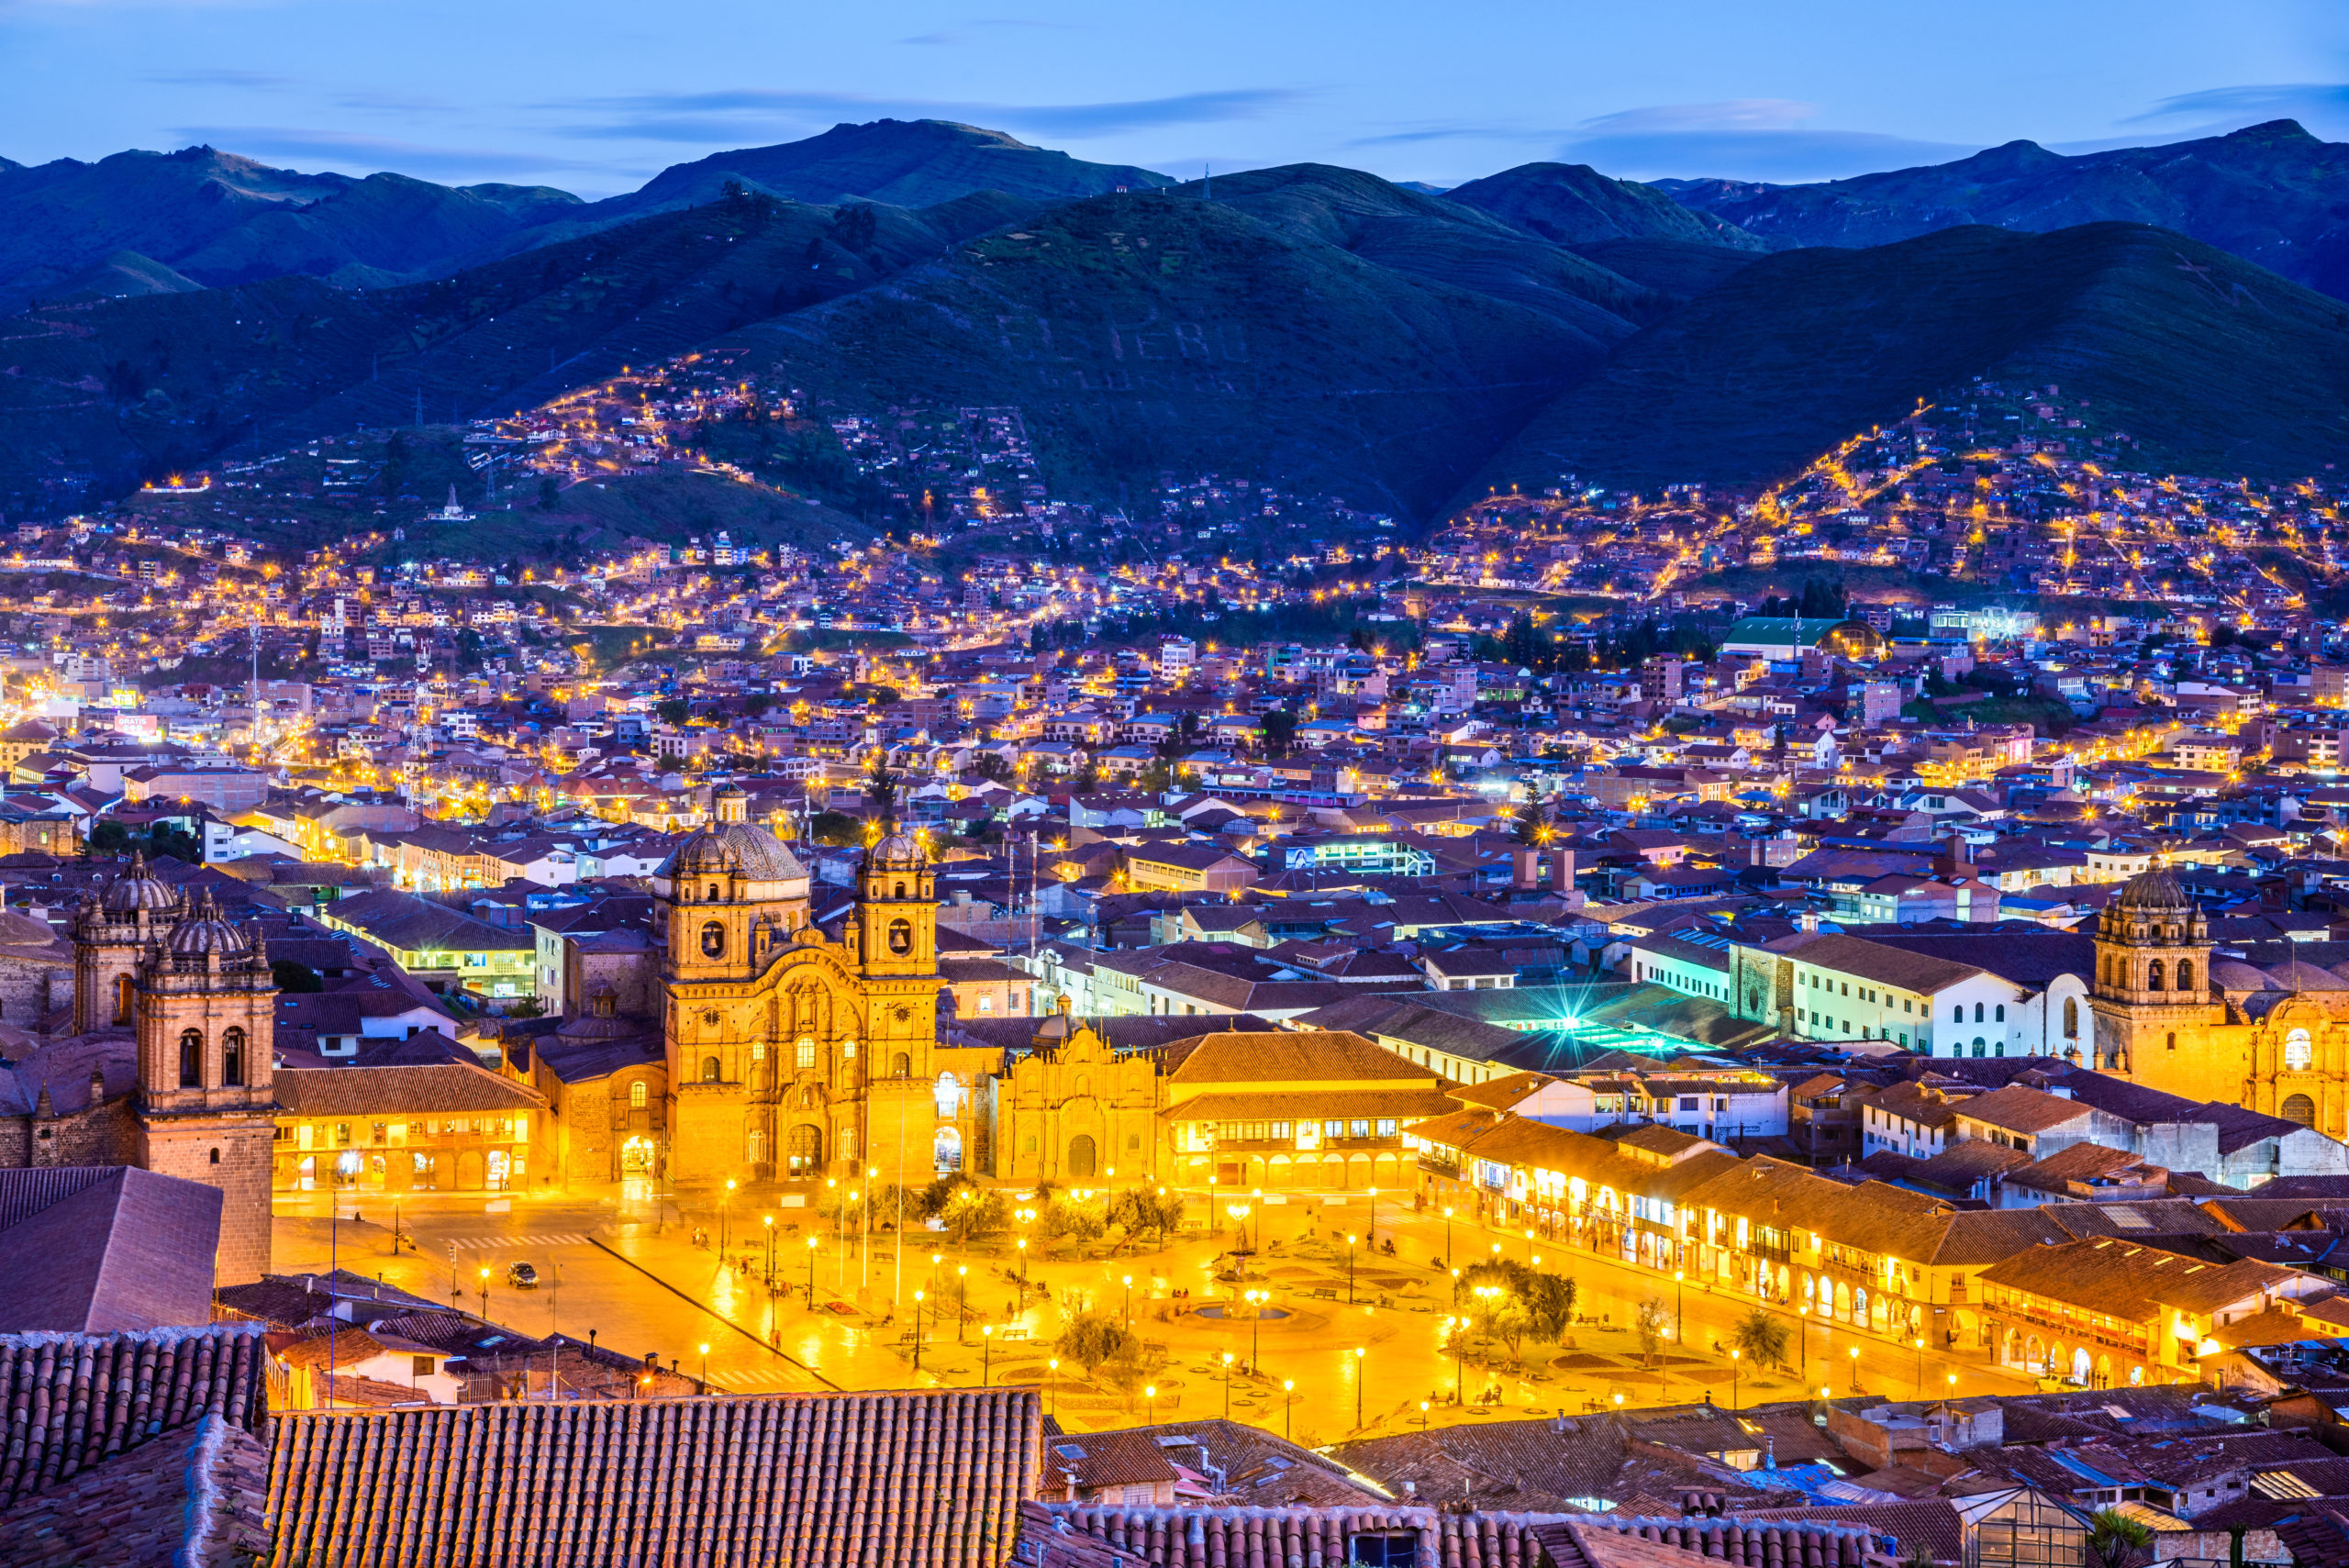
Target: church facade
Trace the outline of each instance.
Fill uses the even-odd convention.
[[[837,942],[810,922],[808,873],[780,839],[746,820],[747,797],[729,787],[717,792],[711,823],[685,840],[654,876],[654,945],[660,964],[669,1173],[678,1184],[796,1183],[862,1178],[916,1186],[961,1165],[978,1131],[980,1106],[961,1086],[974,1082],[987,1054],[939,1043],[935,878],[926,851],[912,837],[893,831],[869,847],[859,868],[854,911]]]
[[[2299,976],[2215,957],[2206,918],[2169,872],[2158,866],[2133,878],[2099,919],[2093,992],[2094,1058],[2087,1065],[2201,1104],[2215,1101],[2300,1124],[2337,1140],[2349,1140],[2349,985],[2321,970]]]
[[[73,984],[70,1020],[14,1063],[14,1079],[34,1090],[0,1140],[0,1162],[22,1167],[128,1163],[218,1188],[224,1198],[215,1282],[221,1284],[250,1283],[268,1271],[271,1254],[271,1173],[277,1106],[273,1084],[274,986],[264,945],[258,934],[228,920],[207,899],[188,900],[134,859],[129,869],[76,908],[69,928]]]

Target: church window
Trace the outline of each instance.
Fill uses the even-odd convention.
[[[704,1058],[702,1072],[702,1081],[706,1083],[717,1083],[720,1081],[720,1062],[718,1057],[714,1055]]]
[[[941,1073],[935,1086],[936,1115],[942,1119],[952,1119],[958,1115],[962,1094],[960,1084],[951,1073]]]
[[[645,1081],[640,1079],[630,1083],[629,1089],[629,1104],[631,1109],[640,1110],[646,1108],[648,1101],[648,1088]]]
[[[2313,1054],[2311,1036],[2306,1029],[2294,1029],[2287,1035],[2283,1050],[2283,1061],[2286,1071],[2299,1072],[2307,1070],[2312,1065]]]
[[[1953,1020],[1961,1023],[1965,1021],[1964,1005],[1961,1003],[1954,1006],[1953,1011]]]
[[[209,1150],[209,1163],[215,1165],[220,1164],[220,1151],[217,1146]]]
[[[746,1141],[746,1158],[752,1165],[763,1163],[766,1161],[766,1135],[763,1129],[749,1129]]]
[[[2004,1023],[2006,1010],[2004,1005],[2000,1004],[1996,1006],[1994,1016],[1994,1021]]]
[[[840,1043],[841,1053],[843,1061],[853,1061],[857,1053],[856,1042],[852,1039],[844,1039]]]
[[[720,890],[717,884],[709,884],[707,896],[708,901],[718,901],[720,896]]]
[[[763,1040],[755,1040],[751,1044],[751,1060],[754,1062],[763,1062],[766,1052],[766,1042]]]
[[[2305,1126],[2313,1126],[2315,1108],[2312,1098],[2305,1094],[2294,1094],[2284,1100],[2279,1107],[2279,1114],[2283,1118]]]
[[[1984,1005],[1977,1002],[1975,1006],[1975,1013],[1974,1021],[1978,1023],[1984,1021],[1985,1012]]]
[[[2153,991],[2161,991],[2165,989],[2165,967],[2162,960],[2155,959],[2149,962],[2147,975],[2147,989]]]
[[[894,897],[898,900],[904,900],[907,895],[907,886],[903,881],[899,881],[895,884]]]
[[[114,1022],[118,1025],[127,1025],[132,1021],[133,978],[129,975],[117,976],[116,982],[115,1016]]]
[[[887,946],[892,953],[901,957],[910,953],[913,944],[913,929],[909,921],[901,918],[890,921],[886,932]]]
[[[803,1038],[796,1043],[796,1067],[800,1070],[812,1070],[817,1066],[816,1045],[812,1039]]]
[[[701,947],[705,955],[713,959],[722,957],[726,947],[726,933],[724,925],[717,921],[709,921],[703,926],[701,935]]]
[[[2191,991],[2193,984],[2193,973],[2190,962],[2181,960],[2176,963],[2175,988],[2181,992]]]
[[[2076,998],[2066,998],[2064,1005],[2063,1018],[2063,1034],[2068,1038],[2076,1038],[2078,1033],[2078,1004]]]
[[[1139,1151],[1141,1148],[1141,1135],[1137,1132],[1130,1132],[1127,1139],[1126,1147],[1130,1152]]]
[[[911,1077],[911,1059],[909,1053],[901,1051],[895,1054],[892,1062],[892,1076],[900,1079]]]
[[[183,1032],[180,1040],[179,1083],[181,1087],[200,1087],[202,1084],[203,1037],[197,1030],[190,1029]]]
[[[2165,1049],[2174,1051],[2176,1048],[2176,1034],[2173,1031],[2166,1034]]]
[[[230,1028],[223,1033],[223,1065],[222,1081],[225,1085],[240,1086],[244,1083],[246,1047],[246,1034],[241,1029]]]

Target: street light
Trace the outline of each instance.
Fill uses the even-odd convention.
[[[1916,1353],[1916,1373],[1917,1397],[1922,1399],[1922,1379],[1921,1358],[1925,1341],[1920,1336],[1914,1340],[1914,1346]]]
[[[1058,1361],[1055,1357],[1048,1360],[1048,1396],[1051,1402],[1050,1412],[1056,1419],[1057,1405],[1056,1375],[1057,1372]]]
[[[1683,1316],[1685,1312],[1685,1290],[1683,1271],[1675,1270],[1673,1276],[1675,1284],[1675,1310],[1673,1330],[1673,1337],[1676,1342],[1685,1343],[1685,1334],[1683,1330]]]
[[[1252,1348],[1251,1362],[1252,1373],[1258,1367],[1260,1360],[1260,1334],[1264,1303],[1269,1299],[1270,1291],[1252,1290],[1245,1293],[1244,1299],[1251,1305],[1250,1318],[1252,1325]]]
[[[764,1229],[766,1255],[765,1271],[765,1284],[772,1296],[774,1289],[774,1216],[770,1214],[763,1217]]]
[[[1358,1238],[1350,1232],[1347,1237],[1348,1255],[1348,1271],[1347,1299],[1349,1307],[1354,1304],[1356,1243]]]
[[[1284,1431],[1285,1440],[1293,1440],[1293,1394],[1295,1384],[1293,1379],[1283,1379],[1284,1401]]]
[[[489,1286],[490,1269],[484,1265],[480,1267],[478,1272],[479,1283],[478,1287],[481,1308],[481,1316],[485,1323],[487,1316],[487,1300]]]
[[[1125,1328],[1130,1333],[1131,1325],[1130,1307],[1130,1294],[1132,1284],[1131,1274],[1122,1276],[1124,1297],[1123,1316]]]
[[[814,1308],[814,1284],[816,1257],[818,1245],[818,1239],[811,1234],[806,1240],[807,1254],[807,1307],[811,1313]]]
[[[1356,1360],[1357,1415],[1356,1429],[1360,1430],[1364,1425],[1363,1411],[1364,1387],[1364,1359],[1366,1354],[1366,1348],[1357,1346],[1353,1352]]]
[[[701,1362],[701,1381],[705,1396],[708,1394],[709,1387],[707,1369],[707,1357],[711,1347],[705,1341],[698,1346]]]
[[[1733,1347],[1730,1353],[1732,1365],[1732,1414],[1738,1410],[1738,1377],[1741,1354],[1740,1349]]]
[[[730,1199],[738,1183],[730,1178],[726,1181],[725,1195],[721,1201],[721,1229],[719,1254],[722,1261],[729,1240]]]
[[[1229,1422],[1230,1410],[1230,1385],[1231,1369],[1234,1358],[1230,1351],[1222,1351],[1220,1357],[1223,1376],[1224,1395],[1223,1418]]]
[[[1453,1249],[1452,1225],[1453,1215],[1453,1208],[1447,1205],[1442,1210],[1445,1225],[1445,1233],[1446,1240],[1444,1261],[1448,1265]]]
[[[988,1386],[991,1381],[991,1348],[994,1324],[982,1325],[983,1347],[983,1373],[982,1388]]]
[[[1860,1353],[1860,1348],[1856,1344],[1849,1348],[1849,1355],[1851,1362],[1851,1385],[1854,1394],[1859,1393],[1858,1385],[1857,1360]]]
[[[1155,1424],[1155,1400],[1158,1391],[1153,1384],[1145,1386],[1145,1396],[1148,1407],[1150,1424]]]
[[[1369,1243],[1375,1250],[1376,1246],[1375,1223],[1375,1208],[1378,1190],[1375,1185],[1368,1188],[1369,1208],[1369,1218],[1365,1231]]]
[[[921,1351],[924,1339],[923,1319],[924,1292],[918,1288],[914,1294],[914,1348],[913,1367],[916,1376],[919,1374]]]
[[[1804,1384],[1808,1385],[1808,1321],[1812,1309],[1807,1302],[1797,1308],[1798,1322],[1798,1352],[1800,1362],[1798,1377]]]

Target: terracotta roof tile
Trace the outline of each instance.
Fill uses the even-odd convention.
[[[258,1328],[207,1327],[102,1335],[50,1334],[0,1338],[0,1397],[6,1397],[4,1441],[0,1441],[0,1505],[7,1505],[71,1479],[112,1456],[212,1413],[239,1430],[258,1431],[266,1411],[267,1360]]]

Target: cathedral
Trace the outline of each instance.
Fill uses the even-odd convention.
[[[2132,879],[2099,920],[2091,1006],[2094,1026],[2094,1068],[2199,1103],[2218,1101],[2299,1123],[2336,1140],[2349,1139],[2349,978],[2299,961],[2264,968],[2215,953],[2206,918],[2170,872],[2158,866]]]
[[[959,1085],[974,1082],[987,1054],[939,1044],[935,877],[924,848],[894,828],[867,849],[858,871],[854,911],[837,941],[811,922],[809,875],[782,840],[746,820],[747,796],[730,785],[715,793],[711,823],[689,836],[654,875],[653,941],[661,967],[669,1174],[681,1184],[738,1181],[791,1183],[862,1176],[910,1186],[929,1183],[939,1170],[960,1168],[964,1147],[975,1137],[979,1107]]]
[[[268,1271],[271,1248],[271,1164],[276,1106],[273,1087],[274,983],[259,934],[228,921],[208,898],[186,898],[134,858],[128,871],[85,898],[70,919],[71,1012],[45,1021],[53,1032],[44,1037],[25,1033],[10,1072],[22,1109],[0,1118],[0,1163],[16,1167],[129,1164],[219,1188],[224,1199],[216,1280],[220,1284],[249,1283]]]

